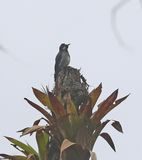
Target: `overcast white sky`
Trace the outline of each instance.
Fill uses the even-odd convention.
[[[105,130],[111,134],[118,152],[114,153],[105,141],[100,137],[97,142],[95,147],[95,151],[99,160],[111,160],[130,159],[128,160],[140,159],[141,155],[142,131],[141,125],[142,115],[141,97],[142,95],[142,77],[141,73],[142,63],[142,9],[140,5],[140,0],[131,0],[117,13],[117,27],[124,41],[130,48],[121,46],[113,33],[111,23],[111,11],[114,6],[119,3],[119,0],[59,0],[8,0],[0,0],[0,44],[4,46],[7,52],[0,51],[0,139],[0,153],[17,153],[3,137],[4,135],[19,138],[19,134],[15,131],[31,125],[33,121],[41,117],[41,114],[28,105],[23,98],[26,97],[37,102],[32,93],[31,86],[41,89],[41,85],[48,85],[51,90],[53,88],[54,60],[58,51],[58,47],[62,42],[71,43],[69,50],[71,57],[71,66],[80,68],[90,85],[90,90],[97,86],[101,81],[103,84],[103,93],[100,101],[113,91],[119,87],[119,97],[131,93],[130,97],[104,119],[117,119],[123,124],[124,134],[120,134],[112,128],[108,126]],[[34,141],[34,137],[27,137],[20,138],[24,142],[28,141],[31,144],[35,145]]]

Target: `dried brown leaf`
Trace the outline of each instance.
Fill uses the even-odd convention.
[[[94,121],[101,120],[106,114],[106,112],[107,114],[110,108],[113,104],[117,97],[118,93],[118,89],[114,91],[106,100],[101,103],[98,109],[92,117],[93,122]]]
[[[77,144],[73,142],[72,142],[67,139],[64,139],[64,140],[61,145],[60,154],[61,157],[62,153],[62,152],[73,145]]]
[[[90,150],[91,159],[89,160],[97,160],[97,157],[95,152],[91,152]]]
[[[21,136],[23,136],[29,134],[31,135],[33,132],[36,132],[40,130],[44,130],[45,128],[45,126],[33,125],[35,126],[30,127],[23,131]]]

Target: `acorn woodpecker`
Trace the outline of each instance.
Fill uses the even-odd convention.
[[[68,66],[70,62],[70,56],[68,50],[68,48],[70,44],[68,44],[62,43],[59,48],[59,51],[55,59],[55,81],[56,81],[58,74],[61,70]]]

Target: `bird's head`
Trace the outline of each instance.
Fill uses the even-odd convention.
[[[59,48],[59,50],[67,50],[70,44],[68,44],[62,43]]]

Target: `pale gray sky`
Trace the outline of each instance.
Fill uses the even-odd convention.
[[[142,9],[138,0],[131,0],[118,12],[116,21],[120,34],[124,41],[131,48],[122,47],[118,42],[112,30],[111,23],[111,10],[120,0],[107,0],[51,0],[0,0],[0,44],[3,45],[6,52],[0,51],[0,136],[0,152],[15,154],[17,153],[3,137],[4,135],[19,138],[19,134],[16,131],[32,124],[34,120],[40,118],[41,114],[28,105],[23,98],[26,97],[37,102],[33,95],[31,88],[32,86],[40,89],[42,85],[48,85],[51,90],[53,87],[54,59],[58,51],[58,47],[62,42],[71,43],[69,50],[71,57],[71,66],[80,68],[91,87],[90,90],[101,82],[103,83],[103,93],[100,101],[117,88],[119,88],[119,97],[132,93],[130,97],[104,119],[118,119],[123,126],[124,134],[120,134],[112,128],[108,126],[105,130],[111,134],[118,152],[114,153],[105,141],[100,136],[95,147],[95,151],[99,160],[114,160],[127,159],[131,160],[136,159],[140,159],[141,155],[141,136],[142,132],[141,125],[142,115],[141,117],[142,109],[141,105],[142,77],[141,73],[142,63],[142,13]],[[35,145],[34,141],[34,137],[27,137],[20,138],[23,142],[27,141],[31,144]]]

